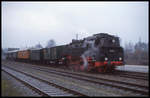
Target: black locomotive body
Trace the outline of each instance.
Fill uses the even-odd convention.
[[[124,65],[124,56],[123,49],[120,45],[119,37],[107,34],[108,33],[100,33],[89,37],[85,38],[81,40],[72,40],[72,42],[70,44],[48,48],[44,48],[39,50],[27,50],[28,52],[16,52],[10,53],[12,52],[7,53],[8,58],[10,59],[12,57],[14,60],[15,58],[19,60],[23,58],[26,58],[33,62],[45,63],[51,65],[53,64],[63,66],[63,65],[67,65],[67,67],[72,68],[76,70],[84,70],[88,71],[95,70],[100,72],[113,71],[117,65],[118,66]],[[23,54],[27,53],[28,56],[27,56]],[[11,56],[14,54],[16,54],[16,56]]]
[[[73,66],[73,68],[79,70],[79,69],[84,70],[88,70],[88,71],[92,70],[96,70],[100,72],[113,71],[117,65],[118,66],[123,65],[124,58],[123,57],[123,49],[120,45],[119,37],[113,36],[114,35],[110,35],[103,33],[99,33],[101,34],[96,34],[92,36],[85,38],[82,40],[72,40],[72,41],[69,45],[65,46],[69,48],[66,49],[67,58],[67,62],[68,60],[70,66]]]

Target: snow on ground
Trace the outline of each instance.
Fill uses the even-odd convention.
[[[148,66],[140,65],[127,65],[123,66],[118,66],[117,69],[120,70],[130,71],[141,72],[148,73],[149,71],[149,66],[147,65]]]

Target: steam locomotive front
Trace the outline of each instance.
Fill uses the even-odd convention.
[[[105,71],[109,69],[110,70],[114,70],[116,66],[120,66],[123,65],[124,58],[123,57],[123,49],[120,45],[119,37],[112,36],[108,35],[106,37],[106,35],[102,37],[97,37],[95,40],[95,44],[94,42],[95,47],[99,48],[98,49],[98,51],[94,56],[93,54],[94,66],[97,70],[98,69],[99,72]]]
[[[116,36],[109,35],[105,33],[101,33],[91,36],[87,37],[80,41],[81,40],[76,40],[72,41],[72,43],[67,46],[65,54],[67,54],[66,61],[68,62],[68,66],[69,65],[75,66],[80,68],[78,69],[85,70],[89,70],[87,71],[94,70],[98,70],[99,72],[103,72],[109,70],[107,69],[111,70],[115,69],[115,66],[118,66],[123,65],[123,49],[124,48],[120,47],[119,37],[114,37]]]

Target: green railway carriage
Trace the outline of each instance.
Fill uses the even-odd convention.
[[[52,48],[43,48],[42,51],[43,56],[43,60],[46,60],[44,61],[49,60],[50,60],[50,49]]]
[[[33,61],[41,61],[43,57],[42,52],[41,53],[42,49],[31,49],[30,52],[30,60]]]
[[[64,53],[65,47],[65,45],[60,46],[52,47],[50,52],[50,56],[51,60],[61,59]]]
[[[46,48],[42,49],[43,57],[44,62],[48,64],[51,63],[58,63],[60,59],[61,59],[64,54],[65,45],[61,45],[63,46],[57,46],[49,48]]]

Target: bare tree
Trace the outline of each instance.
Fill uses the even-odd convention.
[[[148,51],[149,53],[148,48],[148,44],[147,44],[143,42],[142,43],[140,39],[138,43],[136,43],[136,44],[134,48],[135,48],[135,52],[134,55],[136,59],[138,64],[148,64]]]
[[[125,62],[128,64],[132,64],[133,62],[133,58],[132,60],[134,51],[134,46],[132,42],[128,42],[130,43],[126,43],[124,49],[124,54]]]
[[[33,47],[37,49],[38,48],[43,48],[41,44],[40,43],[34,46],[36,47]]]
[[[124,57],[126,64],[133,64],[144,65],[148,65],[149,61],[149,56],[148,55],[149,53],[148,46],[149,48],[148,43],[141,42],[141,40],[139,37],[139,41],[134,45],[130,42],[125,44],[124,51],[124,56],[126,57]]]
[[[50,39],[47,43],[46,48],[50,48],[51,47],[56,46],[56,44],[54,40],[52,39]]]
[[[132,42],[128,42],[130,43],[126,43],[125,46],[125,51],[128,53],[133,53],[134,51],[134,46]]]

